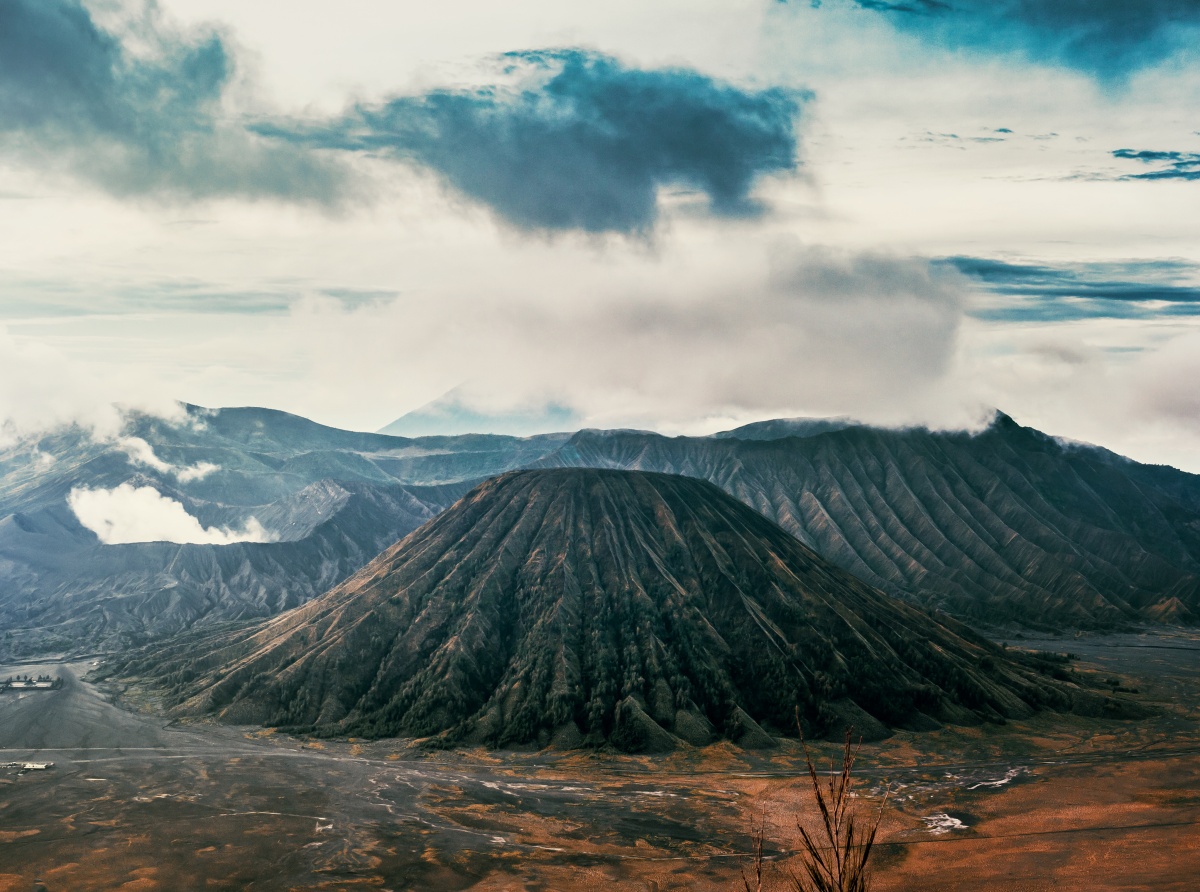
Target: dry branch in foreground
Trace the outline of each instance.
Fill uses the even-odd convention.
[[[794,892],[868,892],[871,878],[869,861],[883,812],[883,802],[872,821],[862,822],[852,805],[853,769],[859,747],[852,742],[852,728],[847,730],[840,768],[834,763],[824,784],[819,776],[802,733],[801,738],[808,771],[821,821],[820,830],[811,835],[797,817],[796,824],[802,846],[799,856],[801,871],[789,867],[784,871],[787,885]],[[765,830],[765,814],[753,837],[754,842],[753,883],[743,870],[742,876],[745,892],[765,892],[763,845]]]

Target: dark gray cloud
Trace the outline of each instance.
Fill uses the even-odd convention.
[[[626,67],[611,58],[576,50],[514,54],[504,57],[503,85],[397,97],[378,105],[361,104],[335,119],[305,125],[239,118],[229,108],[238,66],[228,40],[216,30],[176,31],[152,6],[123,33],[103,29],[80,0],[0,0],[0,158],[88,180],[115,194],[188,199],[221,196],[280,199],[334,205],[348,198],[353,188],[351,156],[366,154],[433,170],[458,192],[486,205],[511,224],[524,229],[643,232],[655,225],[660,186],[696,190],[706,195],[713,213],[729,216],[758,213],[751,191],[760,175],[793,169],[797,163],[796,117],[806,96],[777,89],[743,90],[685,69],[646,71]]]
[[[518,229],[637,233],[647,231],[656,223],[660,186],[696,190],[706,195],[712,212],[725,216],[754,215],[761,210],[751,193],[760,176],[796,168],[798,143],[795,122],[807,95],[780,89],[744,90],[687,69],[641,70],[627,67],[612,58],[579,50],[508,54],[503,59],[510,84],[396,97],[380,105],[357,105],[339,119],[315,124],[283,123],[257,126],[257,133],[294,144],[368,154],[415,164],[435,172],[454,190],[490,208]]]
[[[947,46],[1024,54],[1036,60],[1066,65],[1110,79],[1156,62],[1179,49],[1189,47],[1200,24],[1200,0],[944,0],[848,0],[861,8],[890,15],[896,26]]]
[[[1014,131],[1006,128],[1000,128],[984,131],[983,135],[964,135],[953,133],[927,131],[918,136],[912,137],[913,141],[923,143],[943,145],[956,145],[964,149],[973,144],[984,144],[1005,142]],[[901,140],[906,141],[908,137]]]
[[[1192,152],[1119,149],[1112,153],[1115,158],[1140,162],[1151,169],[1133,173],[1120,175],[1117,179],[1126,180],[1200,180],[1200,153]]]
[[[927,14],[948,11],[952,9],[951,4],[937,0],[895,0],[854,0],[858,6],[875,11],[885,12],[915,14]]]
[[[1173,260],[1071,264],[1059,266],[1014,263],[992,259],[958,256],[939,261],[982,284],[992,294],[1017,299],[977,310],[974,316],[995,321],[1070,321],[1092,318],[1141,318],[1200,315],[1200,285],[1195,284],[1200,268],[1190,262]]]
[[[975,133],[925,131],[900,138],[899,142],[918,147],[929,145],[953,147],[966,152],[974,147],[998,143],[1031,142],[1045,143],[1060,138],[1057,132],[1019,133],[1008,127],[997,128],[978,128]]]
[[[344,175],[320,155],[285,144],[271,145],[228,118],[223,101],[236,69],[227,41],[211,30],[182,34],[170,30],[151,5],[131,36],[103,31],[80,0],[0,0],[0,154],[40,168],[63,170],[92,181],[117,194],[156,194],[188,198],[221,195],[276,197],[332,204],[346,187]],[[125,46],[128,37],[136,37],[140,49],[135,55]]]

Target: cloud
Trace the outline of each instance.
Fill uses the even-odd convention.
[[[969,320],[964,324],[961,353],[954,372],[963,383],[963,390],[984,404],[1002,406],[1021,422],[1051,433],[1101,445],[1144,462],[1168,463],[1193,472],[1200,472],[1200,408],[1194,384],[1200,371],[1200,318],[1154,324],[1109,317],[1015,326]]]
[[[1200,266],[1186,261],[1169,260],[1062,264],[1058,266],[1012,262],[986,258],[959,256],[939,261],[980,282],[993,295],[1018,299],[988,304],[973,312],[976,317],[992,321],[1029,322],[1062,322],[1093,318],[1117,318],[1121,319],[1200,315]]]
[[[66,425],[79,424],[103,439],[116,438],[124,424],[122,412],[113,402],[136,387],[138,375],[106,364],[79,362],[43,340],[15,335],[0,324],[0,443]],[[143,377],[139,398],[148,411],[172,417],[179,414],[178,404],[161,393],[148,394]]]
[[[390,381],[409,395],[414,408],[453,388],[458,411],[484,416],[520,414],[538,406],[556,406],[585,426],[637,426],[671,430],[711,428],[710,420],[779,414],[843,413],[896,415],[912,410],[944,379],[953,356],[969,289],[962,275],[919,258],[818,249],[787,241],[768,251],[741,243],[713,247],[706,257],[694,258],[688,276],[678,276],[679,257],[671,260],[650,289],[612,280],[596,283],[581,275],[569,301],[554,289],[542,294],[497,282],[487,300],[443,294],[409,295],[391,302],[356,308],[321,299],[309,300],[263,338],[313,356],[301,383],[306,400],[338,403],[364,380]],[[399,391],[391,404],[404,407]]]
[[[116,443],[117,448],[124,452],[133,464],[148,467],[163,474],[170,474],[183,483],[201,479],[216,471],[220,470],[218,466],[209,462],[200,462],[191,466],[178,466],[168,463],[157,456],[149,443],[139,437],[120,437]]]
[[[1135,406],[1135,413],[1140,419],[1166,417],[1196,432],[1200,432],[1200,389],[1195,385],[1200,379],[1200,331],[1190,331],[1173,338],[1145,358],[1138,368],[1134,379],[1139,398]]]
[[[337,120],[312,124],[282,123],[257,125],[258,133],[298,145],[368,154],[409,163],[433,171],[453,190],[492,209],[501,219],[523,230],[644,233],[656,224],[660,188],[681,188],[703,192],[713,213],[723,216],[753,215],[763,210],[751,193],[760,176],[794,170],[798,163],[797,116],[808,95],[781,89],[745,90],[687,69],[638,70],[609,57],[577,49],[507,54],[503,59],[507,83],[471,89],[441,89],[414,96],[399,96],[379,105],[358,104]]]
[[[948,3],[937,0],[894,0],[855,0],[858,6],[874,11],[910,14],[929,14],[946,12],[954,8]]]
[[[946,145],[987,144],[1003,142],[1012,131],[1004,128],[985,130],[985,135],[962,135],[955,133],[945,133],[927,132],[917,139],[925,143]]]
[[[515,53],[502,57],[497,82],[473,89],[443,89],[354,106],[342,116],[304,124],[268,117],[258,108],[237,106],[254,100],[254,89],[239,72],[236,53],[228,36],[213,28],[178,29],[149,1],[130,16],[100,20],[79,0],[0,0],[0,156],[48,174],[67,173],[119,196],[143,196],[182,201],[220,197],[274,199],[332,207],[365,197],[363,155],[433,172],[457,193],[489,207],[518,229],[644,233],[656,223],[659,189],[676,188],[703,193],[712,212],[724,216],[752,215],[762,210],[752,193],[760,176],[793,170],[797,164],[795,120],[807,94],[779,89],[745,90],[684,68],[639,70],[602,55],[576,49]]]
[[[254,517],[250,518],[241,529],[205,527],[178,502],[163,495],[151,486],[136,486],[125,482],[112,489],[75,488],[68,494],[68,504],[80,522],[99,537],[103,544],[123,544],[145,542],[168,542],[182,544],[226,545],[241,542],[271,542],[273,538]]]
[[[31,451],[32,465],[40,472],[46,472],[56,464],[57,459],[52,453],[43,452],[35,445]]]
[[[852,0],[858,7],[890,16],[895,27],[917,34],[926,39],[949,47],[1020,53],[1038,61],[1059,64],[1111,79],[1159,62],[1181,48],[1188,48],[1200,23],[1200,0],[945,0]]]
[[[1118,180],[1200,180],[1200,153],[1192,152],[1119,149],[1111,153],[1114,158],[1137,161],[1147,166],[1154,165],[1154,169],[1148,170],[1138,173],[1119,175]]]
[[[239,124],[228,106],[237,65],[227,40],[214,29],[179,32],[166,22],[152,2],[137,16],[105,31],[79,0],[0,0],[0,153],[40,169],[61,169],[118,195],[151,195],[185,199],[230,196],[335,204],[343,197],[348,181],[346,171],[316,153],[261,139]]]
[[[120,341],[95,342],[105,323],[92,317],[21,327],[21,342],[46,352],[45,361],[29,366],[0,353],[1,397],[10,383],[12,402],[0,401],[0,415],[16,410],[30,432],[54,399],[65,405],[50,421],[73,409],[82,414],[116,399],[159,415],[173,408],[166,395],[203,405],[258,405],[279,408],[341,426],[372,430],[453,390],[455,423],[513,421],[518,430],[538,414],[552,415],[558,429],[580,425],[699,430],[770,414],[901,412],[939,384],[953,355],[970,283],[956,270],[918,257],[814,248],[791,239],[765,239],[758,227],[735,227],[693,217],[677,225],[689,238],[663,239],[654,251],[625,252],[620,261],[583,240],[509,239],[503,250],[470,252],[477,262],[462,265],[450,253],[430,256],[436,275],[389,299],[349,303],[315,292],[279,315],[216,318],[187,312],[115,319]],[[98,438],[110,443],[130,434],[118,417]],[[363,381],[373,381],[371,399],[348,398],[363,393]],[[156,447],[159,459],[182,461]]]

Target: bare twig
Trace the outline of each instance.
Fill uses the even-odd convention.
[[[869,862],[887,798],[886,793],[873,820],[862,825],[852,805],[854,779],[853,769],[861,743],[854,745],[851,728],[847,729],[840,767],[834,760],[827,778],[822,783],[796,716],[809,777],[821,821],[819,831],[811,835],[798,818],[796,824],[802,846],[799,871],[788,868],[785,872],[787,885],[794,892],[868,892],[871,878]],[[765,810],[754,836],[754,883],[742,872],[744,892],[764,892],[763,849],[765,833]]]
[[[822,785],[801,729],[800,734],[810,780],[821,818],[820,830],[815,839],[798,819],[796,823],[803,847],[801,858],[802,872],[788,871],[789,883],[794,892],[867,892],[870,883],[869,860],[882,816],[883,802],[873,822],[865,826],[860,825],[851,804],[853,784],[853,768],[860,745],[853,744],[852,729],[847,729],[840,767],[832,763],[827,781]]]
[[[766,809],[764,808],[758,829],[754,834],[754,860],[753,865],[755,881],[753,887],[743,868],[742,876],[745,892],[763,892],[763,845],[765,834]]]

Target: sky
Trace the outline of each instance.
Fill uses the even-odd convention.
[[[258,0],[0,0],[0,429],[10,438],[77,421],[113,437],[123,407],[171,414],[180,400],[205,406],[266,405],[347,429],[376,430],[414,411],[422,422],[517,432],[584,427],[631,427],[697,435],[771,417],[846,416],[886,425],[978,426],[998,408],[1025,424],[1145,460],[1200,470],[1200,0],[729,0],[408,4]]]

